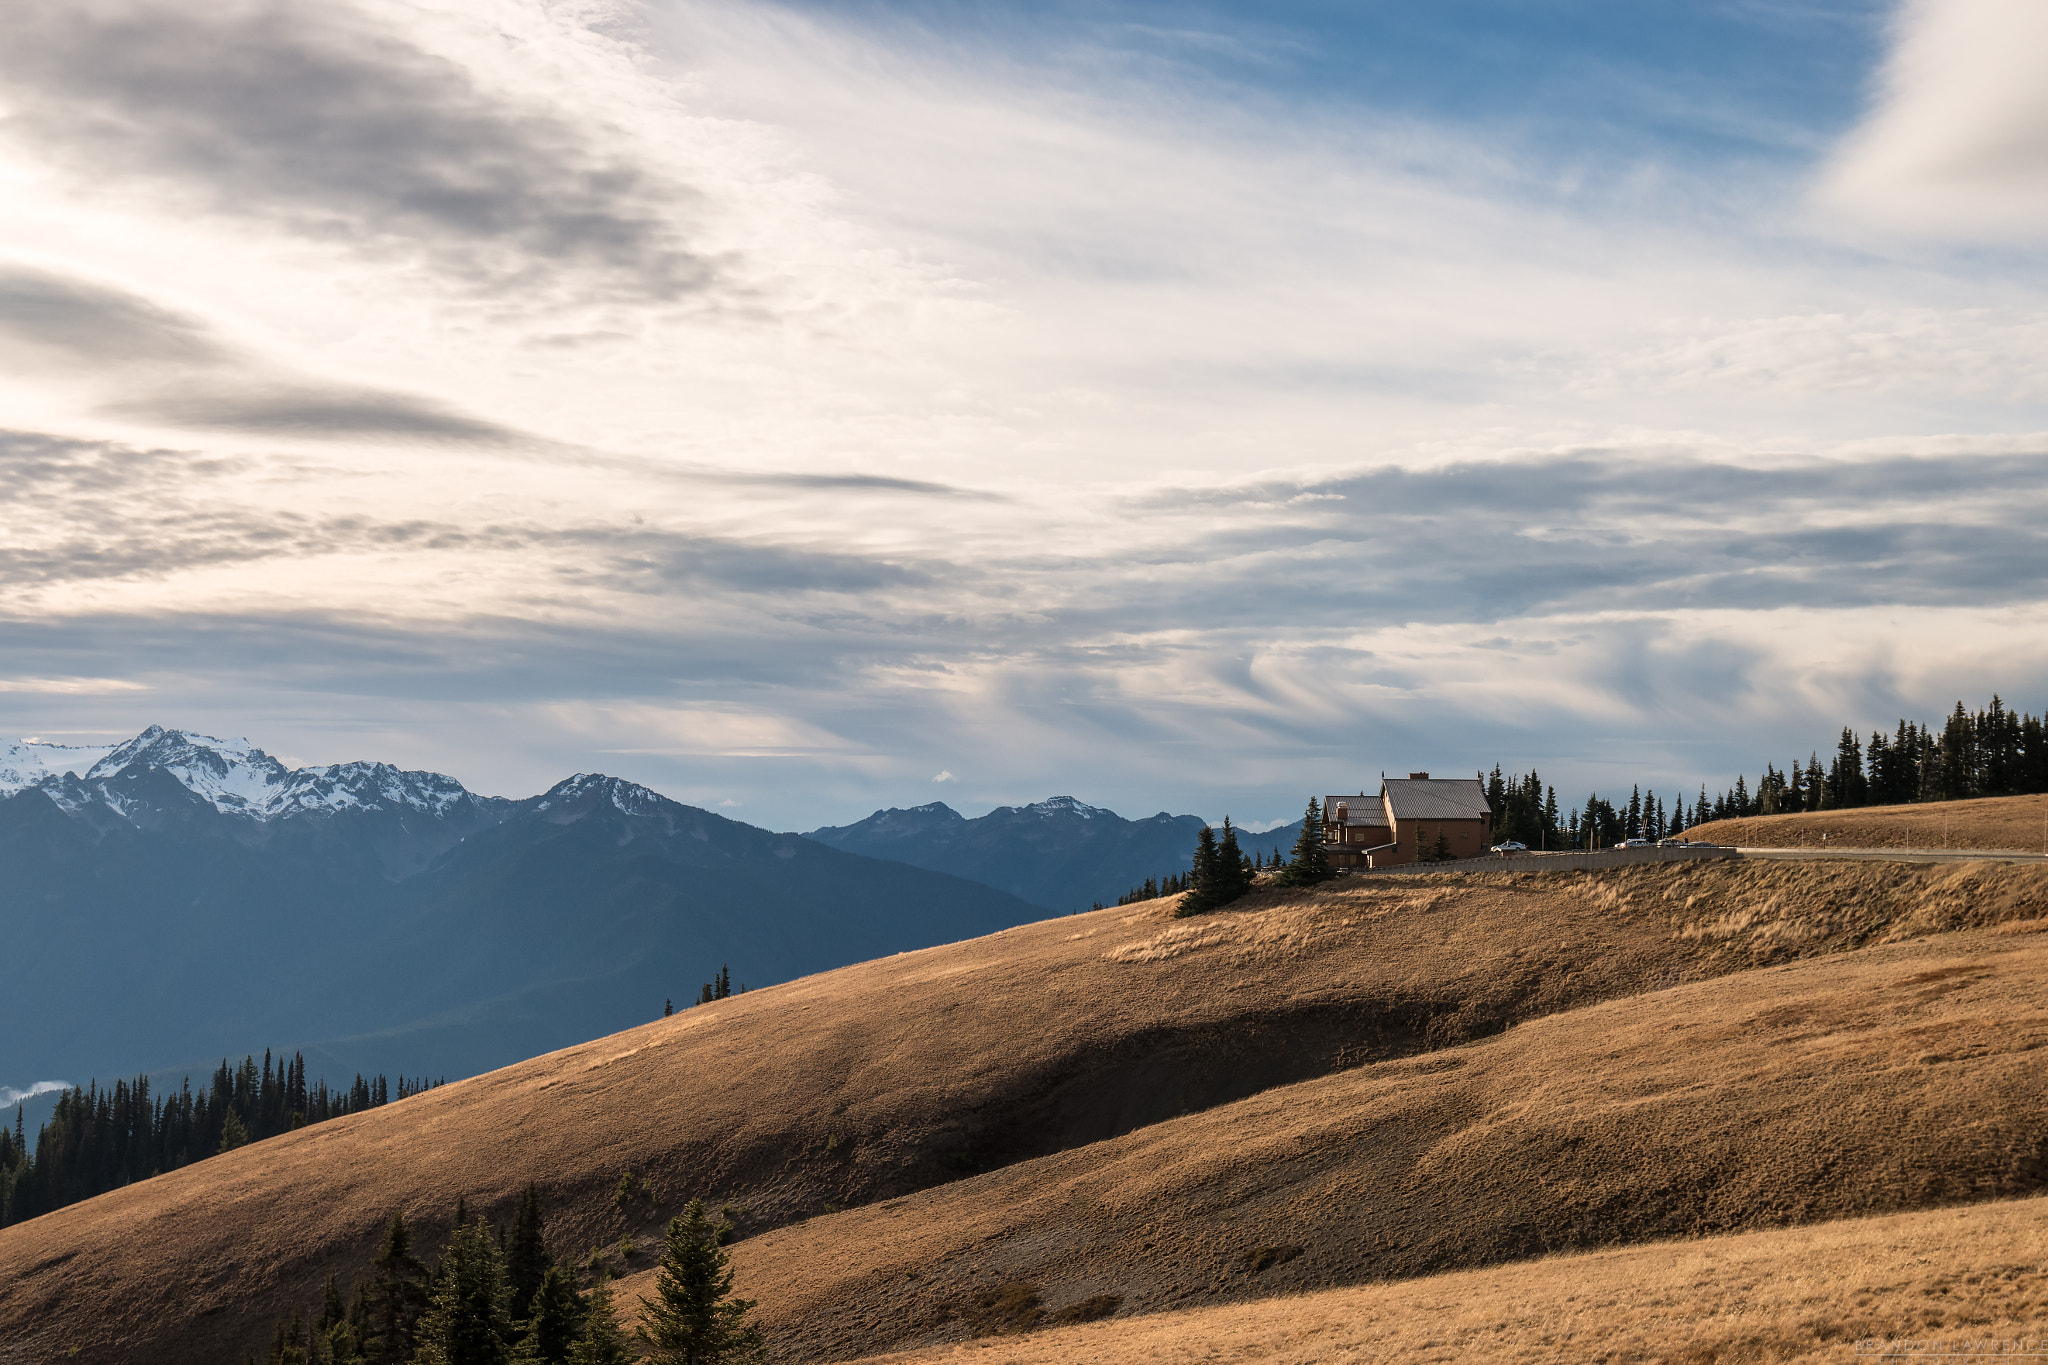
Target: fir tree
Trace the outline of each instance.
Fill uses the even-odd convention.
[[[1329,863],[1322,833],[1322,815],[1318,799],[1310,797],[1289,863],[1278,873],[1277,882],[1285,886],[1312,886],[1328,881],[1336,875]]]
[[[511,1312],[514,1319],[523,1322],[530,1316],[534,1297],[553,1263],[544,1243],[543,1217],[536,1183],[529,1182],[519,1196],[505,1245],[505,1274],[512,1293]]]
[[[481,1215],[472,1224],[456,1227],[436,1269],[436,1286],[429,1311],[420,1321],[413,1365],[512,1365],[516,1333],[510,1311],[511,1293],[499,1247]]]
[[[1230,817],[1226,815],[1217,849],[1215,905],[1226,904],[1242,897],[1252,889],[1251,870],[1249,864],[1242,854]]]
[[[755,1302],[733,1297],[730,1257],[721,1244],[726,1225],[714,1226],[704,1217],[702,1201],[692,1200],[668,1225],[654,1299],[642,1298],[643,1322],[639,1337],[649,1349],[643,1358],[658,1365],[708,1365],[757,1360],[764,1356],[759,1328],[743,1320]]]
[[[417,1323],[426,1303],[425,1266],[412,1254],[413,1236],[401,1213],[395,1211],[373,1265],[375,1271],[376,1331],[369,1357],[382,1365],[399,1365],[412,1357]]]
[[[523,1332],[520,1344],[520,1360],[538,1365],[567,1365],[576,1342],[583,1329],[585,1310],[584,1296],[578,1292],[573,1274],[564,1267],[550,1265],[530,1301],[530,1310],[523,1320]]]
[[[601,1276],[587,1295],[587,1305],[582,1333],[569,1353],[568,1365],[630,1365],[633,1355],[618,1320],[608,1277]]]
[[[1206,912],[1219,903],[1214,899],[1218,880],[1219,850],[1214,830],[1205,824],[1198,834],[1198,845],[1194,855],[1189,889],[1176,908],[1176,917],[1185,917]]]

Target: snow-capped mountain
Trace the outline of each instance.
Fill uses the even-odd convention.
[[[163,773],[220,813],[265,822],[293,816],[356,810],[420,811],[436,815],[484,808],[492,803],[469,792],[454,778],[431,772],[401,770],[389,764],[356,762],[291,769],[245,739],[226,739],[152,725],[133,738],[111,746],[65,746],[34,739],[0,741],[0,797],[31,788],[44,789],[60,807],[74,812],[86,803],[100,803],[123,815],[133,809],[138,777]]]
[[[116,746],[66,748],[35,739],[0,745],[0,959],[7,967],[0,1003],[0,1085],[51,1075],[106,1078],[280,1043],[304,1050],[331,1075],[358,1069],[467,1075],[659,1016],[665,1001],[687,1002],[722,965],[757,986],[1037,919],[1036,907],[985,885],[752,827],[602,774],[580,774],[524,800],[476,796],[452,778],[368,761],[292,769],[249,742],[154,727]]]

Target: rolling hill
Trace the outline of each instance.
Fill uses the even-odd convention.
[[[200,1163],[0,1232],[0,1359],[215,1360],[264,1339],[279,1308],[310,1302],[327,1270],[358,1271],[393,1207],[438,1238],[458,1196],[500,1215],[528,1179],[541,1183],[557,1254],[574,1258],[653,1228],[692,1195],[741,1209],[741,1289],[762,1299],[781,1359],[821,1360],[967,1338],[1012,1319],[1106,1303],[1125,1316],[1689,1233],[1732,1231],[2002,1196],[2038,1186],[2044,1085],[2031,1050],[2048,1040],[2048,868],[2009,865],[1697,863],[1559,876],[1491,874],[1341,883],[1314,893],[1262,892],[1226,913],[1177,922],[1161,902],[1018,926],[981,939],[879,959],[737,997]],[[657,1193],[621,1211],[610,1194],[629,1169]],[[109,1317],[108,1302],[157,1304],[152,1313]]]

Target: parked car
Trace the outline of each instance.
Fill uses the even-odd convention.
[[[1521,842],[1512,840],[1506,840],[1490,847],[1490,851],[1499,854],[1504,854],[1527,852],[1527,845]]]
[[[1646,848],[1653,846],[1650,840],[1642,838],[1632,838],[1619,842],[1613,846],[1617,849]]]

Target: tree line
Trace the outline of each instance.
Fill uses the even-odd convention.
[[[18,1223],[90,1197],[292,1129],[381,1106],[393,1098],[394,1086],[381,1074],[367,1079],[359,1073],[348,1087],[330,1087],[324,1080],[309,1082],[302,1054],[277,1062],[268,1048],[259,1067],[252,1054],[235,1068],[224,1059],[207,1086],[195,1092],[188,1076],[175,1094],[155,1095],[147,1076],[117,1081],[105,1091],[93,1083],[61,1092],[50,1120],[40,1125],[32,1146],[24,1131],[24,1112],[19,1106],[11,1129],[0,1124],[0,1226]],[[400,1100],[441,1083],[399,1076],[394,1093]]]
[[[1877,729],[1864,742],[1853,727],[1842,727],[1827,764],[1816,750],[1781,769],[1769,763],[1753,785],[1739,773],[1731,787],[1710,797],[1702,784],[1690,805],[1681,792],[1668,801],[1637,783],[1624,806],[1593,793],[1582,808],[1561,812],[1554,788],[1542,783],[1538,774],[1504,775],[1498,764],[1485,782],[1497,840],[1514,839],[1532,848],[1600,848],[1628,837],[1663,838],[1712,821],[1777,814],[2048,792],[2048,725],[2042,718],[2009,709],[1996,694],[1986,706],[1972,713],[1959,700],[1940,728],[1900,719],[1889,733]]]
[[[277,1320],[268,1352],[247,1354],[248,1365],[625,1365],[637,1359],[664,1365],[736,1365],[765,1358],[759,1327],[746,1319],[756,1303],[733,1296],[729,1253],[730,1221],[711,1222],[698,1200],[668,1222],[654,1296],[640,1300],[644,1320],[630,1338],[623,1329],[605,1268],[594,1269],[588,1288],[574,1269],[554,1261],[547,1248],[543,1212],[536,1184],[521,1192],[508,1227],[497,1228],[458,1199],[449,1238],[431,1264],[415,1252],[416,1234],[400,1211],[394,1211],[374,1259],[345,1295],[334,1272],[328,1272],[318,1308],[296,1307]]]

